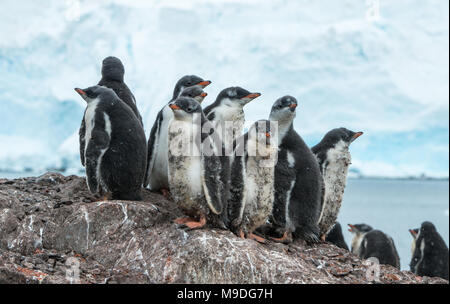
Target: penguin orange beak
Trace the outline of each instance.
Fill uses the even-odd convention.
[[[354,232],[353,231],[356,227],[354,225],[350,224],[347,225],[351,228],[347,230],[350,232]]]
[[[202,92],[200,96],[202,97],[206,97],[207,95],[206,91],[205,93],[204,91],[203,94]]]
[[[202,87],[204,88],[210,84],[211,84],[211,81],[207,80],[208,81],[203,81],[198,83],[197,85]]]
[[[246,98],[250,99],[254,99],[262,95],[260,94],[262,93],[250,93],[252,94],[248,94],[248,95],[243,97],[242,99]]]
[[[353,135],[352,140],[353,141],[362,135],[363,135],[363,132],[357,132]]]
[[[174,104],[170,104],[169,107],[173,110],[179,110],[182,109],[178,106]]]
[[[269,138],[271,137],[270,133],[265,133],[266,137]]]
[[[86,96],[86,91],[85,93],[82,89],[78,88],[75,88],[74,90],[83,97],[84,96]]]
[[[414,238],[417,234],[417,232],[415,230],[411,229],[409,229],[409,231]]]
[[[288,107],[290,108],[294,108],[294,110],[297,106],[297,104],[293,103]]]

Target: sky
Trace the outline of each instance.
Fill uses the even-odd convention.
[[[1,0],[0,11],[5,12],[0,19],[0,136],[0,171],[43,171],[50,168],[68,168],[68,172],[79,172],[78,131],[85,105],[72,88],[92,86],[99,81],[102,59],[111,55],[119,57],[126,67],[125,80],[135,96],[148,135],[157,113],[169,100],[176,81],[185,74],[194,74],[211,81],[204,104],[210,104],[222,89],[231,86],[240,86],[251,91],[261,92],[262,96],[245,107],[246,120],[250,122],[267,117],[274,101],[284,95],[292,95],[299,100],[295,128],[309,145],[315,145],[331,128],[344,127],[365,133],[351,147],[353,171],[368,176],[404,177],[425,175],[436,177],[449,177],[449,1],[391,0],[346,0],[202,1],[198,0],[182,1],[86,1],[66,0],[21,1]]]

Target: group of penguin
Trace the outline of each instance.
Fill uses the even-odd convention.
[[[409,231],[413,238],[411,254],[410,271],[420,276],[439,277],[449,280],[449,250],[444,240],[438,232],[434,224],[428,221],[422,223],[420,228],[410,229]],[[366,224],[348,224],[349,230],[354,235],[351,245],[351,251],[362,259],[367,259],[371,257],[377,258],[380,264],[384,264],[391,265],[400,269],[400,259],[393,240],[389,235]],[[349,250],[342,233],[342,227],[338,221],[326,237],[326,241],[332,243],[341,248]]]
[[[161,192],[176,203],[185,216],[173,221],[180,227],[186,229],[197,229],[205,226],[228,229],[243,238],[250,238],[264,244],[269,237],[272,241],[287,242],[299,239],[314,243],[325,239],[335,224],[342,201],[348,170],[351,160],[349,145],[363,133],[341,128],[330,130],[316,146],[309,148],[294,128],[293,124],[298,104],[295,97],[283,96],[274,102],[268,119],[257,120],[243,135],[245,121],[244,106],[261,95],[237,86],[223,89],[212,104],[203,108],[201,104],[208,94],[202,90],[212,82],[193,75],[185,75],[176,83],[171,100],[159,111],[147,142],[143,126],[143,121],[136,104],[136,99],[124,81],[125,68],[119,58],[110,56],[102,60],[102,77],[98,84],[84,89],[75,88],[76,92],[86,101],[87,105],[79,132],[81,164],[85,166],[87,186],[92,193],[118,200],[142,200],[142,188]]]

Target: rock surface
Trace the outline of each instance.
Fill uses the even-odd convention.
[[[118,201],[98,201],[87,190],[85,180],[80,177],[48,173],[39,177],[10,180],[0,179],[0,283],[248,283],[375,283],[365,278],[369,265],[347,251],[326,243],[309,246],[300,242],[288,245],[270,242],[263,245],[251,240],[242,240],[229,231],[207,228],[201,230],[185,231],[173,225],[172,220],[181,215],[174,204],[161,195],[145,190],[143,202]],[[408,271],[400,271],[390,266],[381,265],[379,283],[449,283],[439,278],[418,277]]]

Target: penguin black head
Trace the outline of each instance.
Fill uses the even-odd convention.
[[[194,99],[198,102],[201,103],[203,100],[207,95],[207,93],[203,91],[202,87],[198,85],[196,85],[194,86],[188,87],[184,89],[181,93],[180,97],[189,97]]]
[[[267,146],[271,144],[272,138],[272,129],[271,122],[268,120],[258,120],[251,126],[248,132],[250,141],[252,139],[256,139],[258,143],[265,143]]]
[[[125,72],[124,67],[120,59],[116,57],[110,56],[104,59],[102,63],[102,71],[101,71],[103,79],[113,80],[123,82],[124,78],[124,74]]]
[[[216,102],[220,102],[218,103],[229,106],[237,106],[242,107],[262,94],[258,93],[252,93],[240,87],[230,87],[221,91],[217,97]]]
[[[426,221],[422,223],[420,230],[420,234],[424,236],[426,236],[432,234],[436,232],[436,227],[431,222],[427,221]]]
[[[354,132],[343,127],[339,128],[337,128],[330,131],[325,135],[321,142],[322,144],[326,144],[329,148],[336,146],[338,143],[343,142],[347,147],[356,139],[364,133],[362,132]]]
[[[175,119],[184,120],[192,120],[192,116],[195,114],[199,114],[203,111],[199,103],[195,99],[187,97],[179,97],[174,101],[170,103],[169,102],[169,107],[173,110]]]
[[[415,228],[417,229],[409,229],[410,234],[411,234],[414,239],[418,239],[417,238],[419,232],[419,228]]]
[[[175,99],[180,96],[180,93],[186,88],[193,86],[200,86],[202,89],[211,84],[211,81],[207,80],[203,80],[203,79],[195,75],[186,75],[179,79],[175,86],[173,94],[173,99]]]
[[[105,95],[113,96],[117,98],[118,98],[114,91],[111,89],[101,86],[97,85],[95,86],[89,87],[85,89],[75,88],[74,90],[88,103],[100,97],[105,97]]]
[[[293,120],[295,117],[296,108],[298,105],[296,98],[292,97],[293,96],[286,95],[276,100],[272,107],[270,115],[270,120],[275,121]]]
[[[358,234],[370,232],[370,231],[374,229],[370,226],[366,224],[358,224],[352,225],[354,224],[348,224],[349,228],[350,226],[349,230],[350,232]]]

